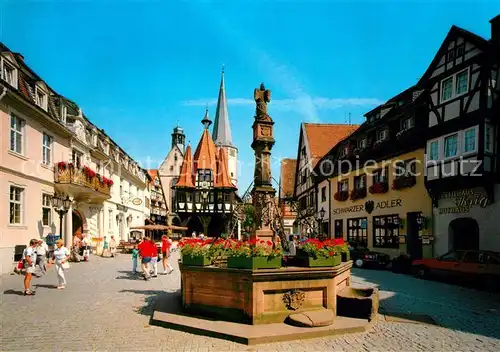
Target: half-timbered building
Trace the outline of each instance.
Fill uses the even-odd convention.
[[[500,212],[498,201],[500,196],[498,158],[499,91],[498,86],[500,70],[500,15],[491,20],[491,39],[487,40],[466,30],[453,26],[418,84],[426,91],[426,98],[429,109],[426,154],[426,186],[432,198],[434,207],[434,220],[435,254],[440,255],[451,249],[479,249],[500,250],[500,228],[494,219]]]
[[[353,132],[359,126],[344,124],[326,124],[302,123],[300,128],[299,141],[299,147],[296,160],[295,181],[293,192],[294,200],[298,201],[297,223],[301,234],[306,236],[324,234],[328,235],[328,213],[326,208],[322,218],[320,214],[321,209],[317,209],[318,185],[314,183],[313,169],[321,158],[335,145],[341,140]],[[328,190],[324,193],[329,194]],[[322,188],[327,185],[321,185]]]
[[[180,219],[182,225],[188,227],[188,234],[194,231],[199,234],[203,233],[207,236],[218,236],[224,233],[229,233],[232,229],[233,212],[236,199],[236,187],[231,181],[228,166],[228,158],[226,149],[221,147],[217,148],[210,134],[208,129],[211,124],[207,109],[202,122],[204,129],[193,157],[189,144],[186,149],[178,181],[174,186],[174,202],[176,214]]]
[[[366,120],[356,131],[341,141],[320,160],[314,170],[317,185],[328,181],[330,188],[329,201],[331,234],[336,238],[342,238],[352,244],[370,248],[396,258],[402,254],[417,258],[432,256],[432,246],[422,244],[422,235],[430,233],[432,229],[427,225],[432,217],[432,204],[424,186],[423,167],[425,141],[422,137],[427,127],[427,118],[426,107],[422,100],[422,91],[416,87],[411,87],[365,114]]]

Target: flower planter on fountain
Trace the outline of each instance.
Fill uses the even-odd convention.
[[[211,240],[204,240],[195,238],[193,239],[187,239],[183,241],[179,244],[181,251],[182,263],[186,266],[207,266],[212,264],[212,254],[210,250],[212,244]]]
[[[248,269],[276,269],[282,267],[282,257],[283,255],[281,246],[275,245],[270,241],[258,240],[254,240],[247,242],[236,242],[229,246],[228,248],[227,268]]]
[[[196,256],[188,255],[182,255],[182,261],[183,265],[192,266],[206,266],[211,265],[212,261],[210,257],[200,255]]]
[[[282,266],[282,257],[269,258],[271,257],[228,257],[227,262],[227,268],[248,269],[253,269],[251,270],[260,269],[276,269]]]
[[[343,239],[338,239],[321,241],[316,239],[309,239],[300,246],[297,252],[297,262],[300,266],[311,267],[327,267],[340,265],[342,261],[341,248],[344,244]]]

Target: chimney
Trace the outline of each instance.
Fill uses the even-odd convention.
[[[489,21],[491,25],[491,41],[495,42],[499,44],[500,44],[500,14],[499,14]]]

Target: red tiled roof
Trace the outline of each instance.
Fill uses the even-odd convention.
[[[222,148],[219,148],[219,153],[217,163],[217,170],[215,188],[237,189],[236,188],[231,181],[228,172],[226,151]]]
[[[188,146],[185,152],[180,174],[179,179],[175,187],[195,188],[194,181],[193,165],[192,160],[191,150],[191,146]]]
[[[151,178],[150,184],[153,184],[154,181],[158,175],[158,170],[156,169],[151,169],[147,170],[147,172],[150,176]]]
[[[216,147],[208,131],[208,129],[204,129],[203,133],[197,147],[196,151],[194,155],[194,166],[193,171],[196,175],[197,169],[211,169],[214,174],[216,173],[217,169],[217,164]]]
[[[280,198],[284,198],[291,197],[294,192],[295,179],[296,165],[297,159],[281,159],[280,179],[280,183],[281,187]]]
[[[352,133],[360,126],[358,125],[336,124],[322,124],[304,123],[306,134],[305,138],[307,138],[312,159],[312,166],[314,167],[319,160],[339,142]]]

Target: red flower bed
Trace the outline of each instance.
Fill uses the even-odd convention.
[[[300,249],[309,256],[315,258],[326,258],[338,255],[347,247],[347,245],[342,238],[322,241],[313,238],[307,240],[301,244]]]
[[[96,176],[96,172],[92,170],[92,169],[87,166],[84,166],[82,170],[85,175],[89,178],[92,178]]]
[[[63,161],[57,163],[57,167],[61,170],[66,170],[64,169],[70,168],[70,169],[74,168],[74,167],[73,163],[67,163]]]

